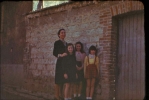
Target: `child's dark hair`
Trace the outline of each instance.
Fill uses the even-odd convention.
[[[61,31],[64,30],[65,31],[65,29],[64,29],[63,28],[59,30],[57,34],[59,38],[59,36]]]
[[[91,47],[90,45],[89,52],[90,55],[91,51],[91,50],[95,50],[95,55],[97,55],[97,50],[95,46],[93,44]]]
[[[77,44],[80,44],[81,46],[81,50],[80,51],[81,53],[85,53],[83,49],[83,44],[80,42],[76,42],[75,45],[75,52],[77,50],[76,47]]]
[[[66,47],[66,53],[69,55],[70,54],[68,50],[68,46],[72,46],[73,48],[73,55],[75,55],[75,51],[74,47],[72,43],[68,43]]]

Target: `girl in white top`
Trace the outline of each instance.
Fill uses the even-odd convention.
[[[74,86],[74,98],[77,98],[77,96],[80,97],[81,96],[82,88],[82,82],[84,79],[84,69],[83,62],[84,64],[84,59],[86,55],[83,49],[83,44],[80,42],[76,42],[75,47],[75,51],[77,52],[75,52],[77,64],[76,68],[77,66],[77,73],[78,77],[77,81]]]

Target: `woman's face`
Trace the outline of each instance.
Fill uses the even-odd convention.
[[[76,50],[79,51],[81,50],[81,45],[80,44],[76,44]]]
[[[90,53],[93,55],[95,55],[96,50],[95,52],[95,50],[91,50]]]
[[[65,30],[61,30],[59,36],[59,38],[64,39],[66,35]]]
[[[73,48],[71,44],[69,47],[68,45],[68,49],[67,47],[69,53],[73,53]]]

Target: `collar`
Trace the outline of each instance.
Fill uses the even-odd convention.
[[[95,55],[93,55],[89,54],[89,58],[95,58]]]
[[[65,40],[59,39],[60,40],[65,43]]]

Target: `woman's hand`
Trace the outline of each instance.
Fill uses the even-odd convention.
[[[67,55],[67,53],[62,53],[64,54],[60,54],[60,57],[63,57]]]
[[[68,75],[66,74],[64,74],[64,78],[67,79],[68,79]]]
[[[62,55],[63,57],[68,55],[66,54],[68,53],[63,53]]]

